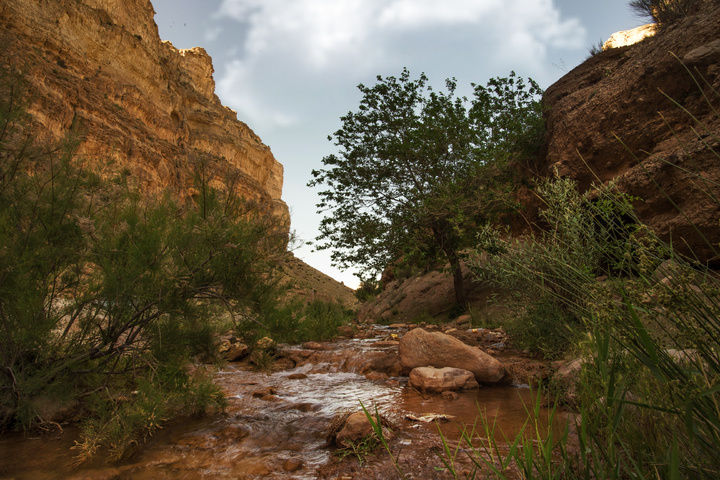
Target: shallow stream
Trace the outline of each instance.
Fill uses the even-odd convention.
[[[67,427],[62,434],[30,439],[16,436],[0,438],[0,478],[102,480],[129,478],[142,480],[179,479],[238,479],[393,478],[393,467],[386,451],[369,456],[361,466],[355,457],[340,460],[326,444],[327,431],[335,415],[361,409],[360,402],[372,412],[376,408],[394,424],[396,437],[389,443],[409,478],[449,478],[442,469],[437,450],[441,445],[438,433],[439,426],[451,444],[457,444],[461,428],[473,428],[480,410],[496,425],[496,431],[513,438],[522,427],[531,403],[531,390],[525,386],[484,387],[479,390],[460,393],[457,399],[446,399],[437,394],[423,394],[407,386],[407,376],[372,380],[359,373],[364,359],[397,350],[393,342],[377,342],[389,333],[386,329],[376,329],[376,338],[347,340],[323,344],[323,350],[310,352],[300,347],[291,347],[311,361],[299,367],[270,374],[250,370],[237,364],[230,364],[216,374],[216,380],[226,393],[230,404],[225,414],[194,420],[183,420],[161,429],[125,461],[111,465],[98,462],[73,470],[71,466],[73,453],[70,449],[77,434],[77,429]],[[422,415],[428,413],[442,414],[454,417],[451,421],[426,423],[408,420],[406,414]]]

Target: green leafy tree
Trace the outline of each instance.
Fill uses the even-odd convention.
[[[474,227],[488,220],[510,205],[513,160],[532,154],[542,140],[544,128],[537,84],[531,80],[528,85],[513,73],[509,77],[492,79],[486,87],[475,85],[472,104],[466,98],[456,96],[456,80],[446,80],[445,91],[433,91],[425,74],[414,80],[405,68],[399,78],[378,76],[376,86],[358,86],[363,95],[358,110],[341,118],[343,126],[331,137],[340,151],[323,159],[326,169],[314,170],[310,187],[325,185],[318,208],[327,214],[321,223],[318,249],[333,249],[332,260],[340,267],[359,266],[361,279],[372,279],[389,264],[400,259],[418,265],[432,265],[442,259],[449,264],[453,274],[456,300],[461,306],[466,303],[460,252],[472,243]]]

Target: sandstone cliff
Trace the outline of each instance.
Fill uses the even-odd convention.
[[[79,152],[91,158],[109,161],[111,170],[126,172],[145,192],[169,186],[181,199],[193,195],[192,174],[199,162],[205,162],[214,182],[226,183],[231,179],[236,190],[244,196],[269,202],[277,215],[287,218],[288,210],[282,199],[283,167],[249,127],[238,120],[235,112],[223,106],[215,94],[212,60],[203,49],[179,50],[160,39],[150,0],[0,0],[0,39],[4,53],[25,71],[34,95],[30,111],[35,121],[57,138],[75,124],[85,136]]]
[[[631,46],[609,49],[587,60],[546,90],[545,99],[548,108],[546,154],[537,166],[536,174],[545,177],[556,174],[576,179],[584,190],[594,182],[616,181],[620,189],[643,200],[634,203],[641,220],[679,250],[715,264],[720,263],[715,253],[720,241],[720,202],[711,198],[720,198],[720,120],[717,113],[720,107],[720,6],[716,3],[703,12],[659,31],[656,35]],[[702,126],[675,104],[673,100],[691,112]],[[699,87],[680,61],[681,59],[698,79]]]

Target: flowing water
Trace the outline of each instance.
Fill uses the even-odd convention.
[[[177,422],[162,429],[137,449],[130,459],[111,466],[98,462],[72,470],[72,445],[78,431],[69,427],[60,435],[31,439],[13,436],[0,439],[0,479],[67,479],[104,480],[128,478],[144,480],[175,479],[238,479],[391,478],[394,470],[387,454],[382,452],[367,458],[363,467],[353,457],[340,463],[326,444],[327,431],[334,417],[341,413],[359,411],[361,402],[373,413],[375,408],[395,425],[395,437],[390,443],[409,478],[447,478],[436,452],[440,444],[438,432],[440,427],[451,444],[457,444],[460,428],[472,428],[480,410],[507,436],[513,438],[524,424],[531,401],[530,389],[523,386],[485,387],[475,391],[461,392],[457,399],[446,399],[436,394],[423,394],[407,386],[407,377],[399,377],[371,380],[360,374],[361,366],[369,357],[385,355],[398,347],[374,339],[350,340],[328,343],[321,352],[292,346],[294,354],[308,360],[300,367],[270,374],[253,371],[232,363],[215,375],[228,397],[229,407],[224,415]],[[407,414],[421,415],[428,413],[444,414],[455,418],[444,422],[423,423],[406,419]],[[381,336],[387,332],[378,328],[377,335]]]

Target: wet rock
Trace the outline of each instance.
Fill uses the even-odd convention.
[[[366,374],[372,372],[384,373],[388,376],[398,376],[402,370],[402,366],[400,358],[395,352],[369,359],[361,366],[360,371],[361,374]]]
[[[467,370],[449,367],[440,368],[428,367],[419,367],[412,370],[409,377],[409,385],[422,391],[427,391],[441,393],[445,391],[449,391],[480,388],[474,377],[473,373]]]
[[[385,380],[389,378],[387,374],[375,371],[371,371],[367,373],[366,372],[365,376],[368,380],[375,381]]]
[[[303,467],[303,462],[299,458],[293,457],[286,460],[283,465],[283,470],[287,472],[295,472]]]
[[[308,377],[306,374],[302,373],[295,373],[287,376],[286,378],[291,380],[300,379],[307,379]]]
[[[457,400],[459,397],[458,393],[453,391],[444,391],[441,395],[443,399],[448,400]]]
[[[342,336],[352,338],[354,333],[354,330],[352,326],[348,325],[344,325],[344,326],[337,327],[338,334]]]
[[[240,441],[249,435],[249,430],[245,427],[241,425],[231,425],[215,433],[214,437],[221,441],[225,443],[236,443]]]
[[[296,410],[307,413],[308,412],[320,410],[321,406],[317,404],[306,402],[301,403],[296,403],[292,404],[287,407],[288,410]]]
[[[273,387],[267,387],[263,389],[256,390],[251,393],[252,397],[259,398],[266,400],[274,399],[277,392]]]
[[[373,346],[378,347],[388,347],[397,346],[399,345],[399,341],[395,340],[384,340],[373,343]]]
[[[247,355],[249,350],[248,346],[242,343],[231,343],[229,341],[227,345],[222,345],[220,350],[224,357],[228,362],[232,362],[239,361]]]
[[[419,367],[433,366],[437,368],[452,367],[471,371],[478,382],[489,383],[496,383],[504,380],[507,372],[502,363],[479,349],[472,347],[451,336],[439,332],[430,333],[420,328],[416,328],[403,336],[399,346],[399,353],[402,366],[409,370]]]
[[[324,345],[318,342],[313,341],[309,341],[302,344],[302,347],[309,350],[320,351],[326,351],[330,349],[327,345]]]
[[[340,446],[348,446],[352,443],[357,442],[367,437],[375,435],[373,428],[364,412],[358,412],[343,416],[339,423],[337,418],[331,427],[328,442]],[[390,439],[392,435],[389,429],[390,423],[383,417],[380,418],[383,429],[383,434],[386,439]],[[338,422],[341,428],[338,429]],[[337,431],[334,434],[333,430]]]
[[[403,329],[408,328],[406,324],[402,323],[396,323],[388,326],[388,328],[395,329]]]

